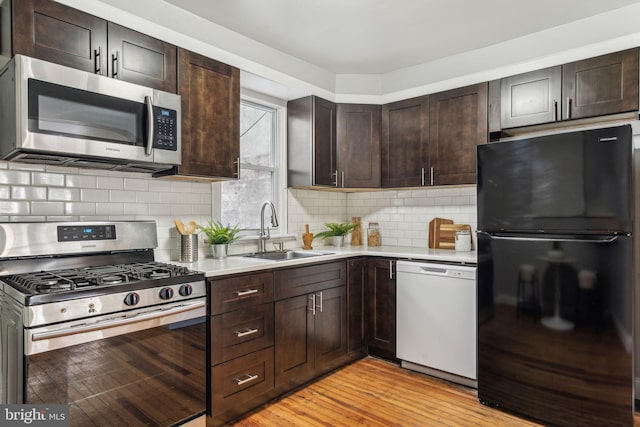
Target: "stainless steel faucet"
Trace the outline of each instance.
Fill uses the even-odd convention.
[[[269,227],[265,228],[264,218],[265,208],[269,205],[271,212],[271,227],[278,227],[278,222],[275,208],[274,204],[270,201],[265,201],[262,205],[260,215],[260,224],[261,222],[259,233],[259,252],[266,252],[266,242],[270,237],[270,231]]]

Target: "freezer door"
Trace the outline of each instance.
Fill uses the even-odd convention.
[[[529,232],[549,233],[553,232],[626,233],[631,232],[632,146],[631,125],[565,133],[478,146],[478,229],[486,231]]]
[[[633,326],[632,238],[627,236],[537,238],[522,236],[493,236],[479,231],[478,237],[478,396],[481,402],[511,411],[547,424],[571,426],[633,425],[633,380],[632,369]]]

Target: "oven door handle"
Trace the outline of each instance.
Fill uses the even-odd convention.
[[[154,138],[154,127],[153,106],[153,102],[150,96],[145,96],[145,103],[147,111],[147,139],[145,149],[145,153],[148,157],[152,154],[152,150]]]
[[[177,322],[206,316],[206,300],[203,298],[184,302],[179,305],[168,308],[161,308],[150,311],[144,311],[127,316],[105,319],[89,324],[83,323],[44,331],[32,330],[27,330],[25,352],[28,355],[96,340],[166,325]]]

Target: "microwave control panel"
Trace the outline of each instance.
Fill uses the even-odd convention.
[[[154,137],[153,148],[168,150],[177,151],[177,114],[175,110],[168,109],[154,106],[153,109],[155,121],[154,126]]]

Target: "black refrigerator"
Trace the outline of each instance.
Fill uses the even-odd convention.
[[[549,425],[568,426],[633,426],[633,349],[632,166],[632,131],[630,125],[619,126],[506,141],[479,146],[477,151],[478,255],[478,397],[481,402]]]

